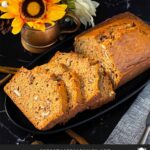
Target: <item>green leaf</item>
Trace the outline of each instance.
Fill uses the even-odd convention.
[[[69,9],[75,9],[75,0],[62,0],[62,4],[63,3],[67,4]]]

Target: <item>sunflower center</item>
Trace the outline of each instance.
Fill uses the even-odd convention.
[[[25,17],[30,18],[40,18],[45,12],[45,4],[43,0],[24,0],[22,4],[22,12]]]
[[[27,7],[27,11],[31,16],[35,16],[39,14],[40,10],[40,6],[39,3],[35,2],[30,2],[32,3],[29,3]]]

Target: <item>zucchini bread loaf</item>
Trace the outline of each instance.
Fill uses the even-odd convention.
[[[63,120],[63,118],[67,115],[68,109],[68,100],[67,93],[64,82],[61,80],[57,80],[57,79],[53,74],[47,73],[41,73],[39,74],[34,71],[30,71],[22,67],[19,71],[4,88],[5,91],[12,100],[17,106],[24,114],[35,127],[40,130],[45,130],[51,128]]]
[[[80,53],[99,61],[111,78],[115,88],[116,88],[122,85],[144,71],[150,67],[150,26],[137,17],[130,13],[128,12],[115,16],[112,18],[79,35],[75,38],[75,42],[74,44],[76,52]]]

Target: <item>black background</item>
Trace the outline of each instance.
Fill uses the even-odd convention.
[[[58,134],[50,135],[32,135],[21,130],[11,123],[4,111],[4,99],[5,95],[1,86],[0,91],[0,144],[17,144],[30,143],[35,140],[39,140],[45,143],[50,144],[66,144],[70,142],[71,138],[64,132]],[[137,95],[136,95],[130,99],[126,102],[110,112],[106,114],[83,125],[73,129],[76,132],[86,138],[87,141],[91,144],[102,144],[107,139],[109,135],[116,125],[122,116],[124,114],[135,99]],[[98,2],[102,5],[98,8],[97,17],[95,18],[95,22],[98,23],[112,16],[121,12],[130,11],[137,15],[143,19],[147,22],[150,22],[150,0],[102,0]],[[0,65],[15,66],[19,67],[23,65],[24,66],[28,65],[32,60],[39,55],[33,55],[24,51],[21,45],[20,40],[20,35],[15,36],[9,33],[4,36],[0,35]],[[1,74],[0,76],[1,78],[5,75]]]

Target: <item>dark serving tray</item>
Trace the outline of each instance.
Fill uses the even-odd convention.
[[[86,123],[91,120],[98,117],[111,110],[115,108],[119,105],[126,101],[131,97],[139,92],[146,84],[150,77],[150,70],[148,70],[133,80],[129,82],[125,85],[116,90],[116,97],[114,101],[100,108],[99,109],[86,111],[77,115],[76,117],[72,119],[65,125],[58,125],[52,129],[51,130],[43,131],[39,131],[33,127],[33,126],[26,118],[21,112],[7,96],[6,95],[5,104],[5,108],[8,116],[11,121],[18,127],[23,130],[31,133],[40,134],[52,134],[60,132],[80,125]],[[49,61],[52,56],[54,55],[57,50],[68,52],[74,49],[72,48],[74,36],[69,37],[71,38],[67,38],[67,40],[63,42],[58,44],[52,48],[52,50],[45,53],[36,58],[28,67],[30,69],[31,69],[36,66],[39,65],[43,64]]]

